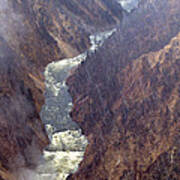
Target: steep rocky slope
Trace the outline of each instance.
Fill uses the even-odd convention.
[[[88,1],[85,5],[82,0],[76,1],[66,1],[62,0],[58,1],[12,0],[1,0],[0,3],[0,76],[0,144],[0,178],[5,180],[12,179],[12,171],[22,167],[35,167],[42,150],[49,142],[39,116],[39,113],[44,102],[44,79],[43,74],[45,66],[52,61],[74,56],[86,50],[90,46],[88,37],[90,32],[106,28],[120,22],[122,18],[122,9],[115,2],[103,1]]]
[[[71,77],[68,80],[69,90],[73,98],[74,107],[71,115],[74,121],[78,123],[84,133],[88,138],[89,144],[86,150],[84,159],[78,172],[73,175],[70,175],[68,179],[111,180],[157,180],[180,179],[180,160],[179,156],[180,150],[179,134],[180,122],[180,5],[178,0],[153,0],[151,1],[142,1],[139,9],[133,12],[128,18],[124,19],[121,27],[109,41],[94,54],[90,54],[85,62],[81,64]]]

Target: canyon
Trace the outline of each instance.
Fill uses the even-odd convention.
[[[84,51],[90,47],[89,34],[97,29],[103,29],[120,22],[122,18],[122,10],[121,6],[117,4],[116,8],[117,10],[114,15],[113,3],[109,3],[107,8],[107,2],[93,1],[85,4],[82,2],[68,1],[34,1],[28,0],[24,1],[18,0],[13,1],[7,0],[2,0],[0,4],[0,71],[1,75],[0,80],[0,125],[1,129],[0,138],[0,143],[1,147],[0,152],[0,173],[1,179],[16,179],[21,170],[28,168],[27,174],[33,174],[31,170],[35,168],[40,160],[43,149],[50,143],[43,123],[40,118],[41,107],[45,103],[44,99],[45,85],[44,83],[45,79],[43,73],[47,64],[54,61],[75,56]],[[94,6],[92,13],[92,8],[88,8],[90,3]],[[105,18],[106,15],[110,20]]]
[[[67,179],[82,180],[158,180],[180,179],[179,137],[180,103],[180,7],[178,0],[141,0],[134,10],[128,3],[111,0],[89,0],[85,1],[79,0],[64,1],[18,0],[1,0],[0,6],[0,67],[0,180],[22,180],[26,179],[35,180],[31,178],[42,159],[42,152],[48,150],[52,151],[57,148],[67,150],[64,145],[57,147],[53,146],[50,141],[53,141],[52,127],[44,124],[50,123],[51,115],[56,117],[54,106],[49,113],[43,115],[43,110],[46,106],[45,98],[50,97],[47,91],[47,84],[45,87],[45,77],[43,73],[47,65],[52,71],[57,62],[62,65],[65,58],[70,61],[79,54],[87,51],[86,60],[77,63],[78,67],[71,69],[62,85],[57,83],[54,91],[53,83],[49,85],[52,89],[59,108],[58,113],[63,114],[66,109],[64,104],[57,98],[56,91],[66,86],[72,101],[67,110],[70,120],[63,124],[55,118],[54,125],[60,130],[67,130],[57,136],[67,136],[67,141],[72,142],[72,136],[79,137],[82,132],[84,138],[76,142],[82,144],[83,154],[78,162],[79,167],[77,171],[71,170]],[[91,45],[91,35],[100,32],[108,31],[116,28],[116,31],[100,46],[91,53],[87,52]],[[72,126],[73,134],[68,132]],[[73,67],[73,60],[69,65]],[[126,12],[122,7],[128,8]]]

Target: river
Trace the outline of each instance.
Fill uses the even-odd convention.
[[[87,53],[92,53],[102,45],[106,39],[112,35],[116,30],[115,29],[105,32],[97,33],[90,36],[91,46],[89,50],[73,58],[70,58],[51,63],[46,67],[44,75],[45,75],[45,83],[46,87],[45,96],[45,103],[42,109],[41,114],[41,118],[46,127],[49,137],[51,141],[50,145],[44,150],[43,156],[43,160],[37,169],[38,175],[37,179],[40,180],[65,180],[70,173],[74,173],[78,168],[79,163],[82,161],[86,147],[88,143],[87,139],[81,132],[81,130],[77,124],[71,120],[69,114],[72,108],[72,100],[70,95],[68,92],[68,88],[66,85],[66,80],[70,73],[71,69],[78,66],[81,62],[86,60]]]

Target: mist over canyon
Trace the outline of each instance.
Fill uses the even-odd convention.
[[[146,180],[167,180],[180,179],[179,133],[180,123],[180,44],[180,5],[178,0],[117,0],[66,0],[53,1],[29,0],[1,0],[0,5],[0,145],[0,180],[44,180],[48,179],[57,180]]]

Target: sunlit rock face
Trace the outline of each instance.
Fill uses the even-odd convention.
[[[65,180],[69,174],[75,173],[78,168],[79,164],[83,159],[84,154],[88,141],[82,133],[80,127],[72,120],[70,116],[70,112],[72,108],[72,99],[68,91],[68,87],[66,85],[66,80],[79,64],[85,61],[87,57],[87,54],[91,54],[95,52],[99,47],[103,45],[104,41],[114,33],[117,29],[113,29],[113,30],[105,32],[95,34],[90,36],[91,46],[89,50],[81,54],[76,57],[62,60],[58,62],[54,62],[50,64],[46,67],[45,74],[46,81],[45,104],[42,109],[41,114],[41,118],[46,125],[46,128],[50,138],[51,142],[44,152],[44,162],[38,166],[37,170],[36,170],[39,175],[39,179],[42,180],[51,178],[53,180]]]
[[[85,62],[79,66],[77,70],[68,78],[68,84],[73,100],[73,105],[72,118],[82,129],[87,138],[89,143],[85,153],[84,158],[79,168],[78,172],[68,177],[68,180],[93,180],[107,179],[110,180],[131,180],[136,179],[159,180],[180,179],[180,159],[179,155],[180,151],[180,134],[179,130],[180,126],[180,95],[179,93],[180,81],[180,7],[179,0],[152,0],[142,2],[139,7],[125,18],[122,25],[106,43],[93,54],[88,56]]]

